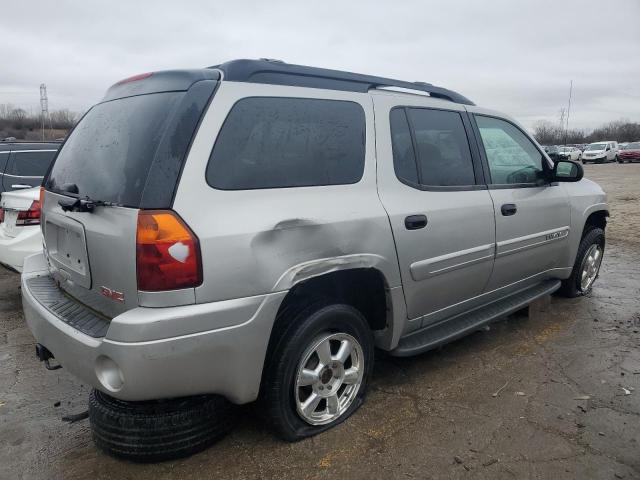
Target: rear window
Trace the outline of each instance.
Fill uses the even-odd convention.
[[[51,171],[47,184],[48,189],[60,192],[65,184],[76,184],[80,198],[87,196],[93,199],[134,207],[139,206],[147,178],[156,153],[177,105],[184,96],[185,92],[164,92],[123,98],[99,104],[93,107],[77,125],[64,145]]]
[[[44,150],[42,151],[13,151],[10,156],[5,172],[10,175],[28,177],[43,177],[46,173],[52,160],[56,152],[55,150],[49,151]]]
[[[225,190],[238,190],[348,184],[357,183],[363,175],[365,152],[365,116],[361,106],[352,102],[316,99],[256,97],[241,100],[235,104],[225,121],[212,151],[206,173],[207,181],[212,187]]]

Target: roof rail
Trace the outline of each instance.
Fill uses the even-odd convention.
[[[209,67],[223,72],[225,80],[230,81],[247,82],[317,88],[346,91],[367,92],[372,89],[383,87],[395,87],[426,92],[432,97],[467,105],[475,105],[472,101],[457,92],[423,82],[410,82],[349,72],[298,65],[284,63],[280,60],[265,59],[253,60],[242,59],[244,60],[235,60]]]

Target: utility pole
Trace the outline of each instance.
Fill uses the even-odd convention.
[[[572,94],[572,79],[570,82],[569,98],[568,103],[567,116],[565,134],[564,145],[566,146],[569,124],[569,120],[571,104]]]
[[[45,139],[45,118],[49,117],[48,104],[48,100],[46,86],[43,82],[40,86],[40,94],[41,116],[42,138],[43,142]]]

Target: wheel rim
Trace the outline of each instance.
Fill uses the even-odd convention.
[[[586,253],[582,268],[581,275],[580,285],[583,292],[588,290],[592,285],[598,275],[603,255],[603,250],[601,246],[597,244],[593,244]]]
[[[315,339],[302,355],[297,371],[294,389],[294,396],[297,412],[304,421],[312,425],[324,425],[335,421],[347,411],[355,399],[361,386],[364,372],[364,357],[362,348],[357,340],[350,335],[342,333],[324,333]]]

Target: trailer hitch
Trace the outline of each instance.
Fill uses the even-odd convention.
[[[53,359],[55,357],[53,355],[47,348],[40,344],[36,344],[35,348],[36,350],[36,355],[38,359],[44,363],[47,370],[56,370],[62,368],[61,364],[53,365],[50,364],[50,359]]]

